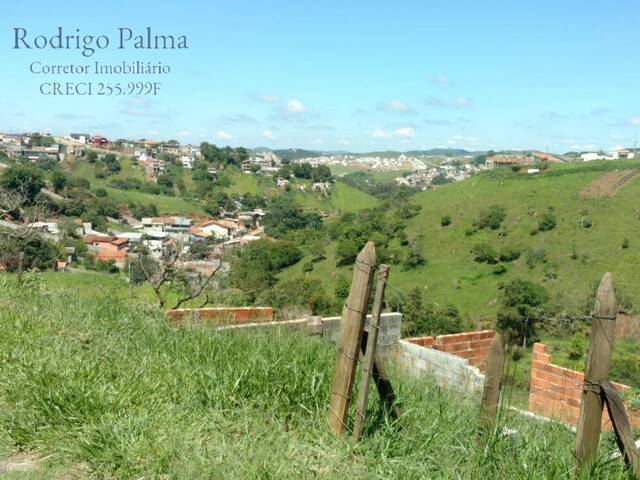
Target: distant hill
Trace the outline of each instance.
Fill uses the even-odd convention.
[[[638,161],[607,161],[601,162],[555,164],[536,176],[513,172],[509,169],[485,172],[461,182],[445,185],[434,191],[419,192],[410,201],[423,207],[417,216],[404,221],[409,239],[415,241],[427,265],[406,271],[401,265],[391,265],[390,290],[406,293],[416,285],[424,289],[425,299],[441,304],[452,303],[472,318],[492,318],[499,304],[500,283],[516,278],[525,278],[543,285],[559,308],[576,309],[585,305],[598,279],[607,271],[612,272],[620,298],[624,298],[629,309],[640,309],[640,292],[635,286],[640,284],[640,227],[636,201],[640,193],[640,175],[631,175],[640,165]],[[498,251],[508,248],[519,249],[520,256],[515,262],[499,262],[507,271],[495,270],[497,265],[475,262],[472,250],[479,243],[486,243]],[[335,243],[327,246],[326,259],[315,264],[311,275],[323,280],[331,292],[336,274],[347,269],[335,265]],[[506,218],[501,229],[473,231],[473,222],[480,212],[492,205],[504,206]],[[537,232],[536,227],[542,216],[550,211],[555,216],[556,226],[552,230]],[[284,272],[283,276],[299,274],[304,260]],[[450,214],[452,222],[449,226],[441,227],[441,217]],[[629,179],[621,186],[619,178]]]
[[[324,155],[323,153],[316,151],[301,149],[277,149],[272,152],[283,160],[296,160],[302,158],[318,157]]]

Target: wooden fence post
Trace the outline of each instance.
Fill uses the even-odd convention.
[[[603,397],[601,393],[600,383],[608,380],[617,311],[617,304],[610,273],[606,273],[603,277],[597,291],[593,314],[590,341],[590,346],[585,369],[585,377],[577,429],[575,452],[575,456],[579,466],[589,465],[597,459],[603,407]]]
[[[364,422],[368,401],[368,396],[370,379],[373,373],[376,350],[384,292],[386,285],[389,271],[388,266],[383,264],[379,267],[377,279],[376,289],[369,330],[367,337],[366,348],[363,361],[358,395],[356,415],[353,434],[353,442],[358,443],[361,437],[364,426]]]
[[[348,412],[362,336],[376,259],[374,242],[368,242],[359,254],[355,262],[350,291],[341,315],[339,347],[336,358],[336,365],[332,384],[328,415],[329,427],[339,438],[346,432]]]
[[[495,428],[498,409],[503,367],[505,355],[500,334],[496,332],[492,340],[488,354],[485,372],[485,380],[483,390],[479,421],[481,429],[485,432],[489,432]]]

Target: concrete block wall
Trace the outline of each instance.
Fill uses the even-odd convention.
[[[483,330],[445,335],[436,336],[436,337],[429,336],[406,339],[411,343],[448,353],[466,359],[470,365],[476,367],[482,372],[484,372],[487,356],[491,342],[495,334],[494,330]]]
[[[394,357],[395,363],[409,374],[418,378],[427,376],[433,378],[441,386],[458,389],[476,398],[481,398],[484,381],[484,376],[479,369],[471,365],[467,359],[452,353],[437,350],[427,345],[422,345],[414,339],[399,340]]]
[[[401,332],[401,327],[402,313],[391,312],[393,313],[381,313],[377,344],[377,350],[382,354],[386,354],[400,342]],[[326,317],[322,319],[322,336],[337,344],[340,336],[340,323],[341,317]],[[372,316],[367,314],[367,321],[365,324],[365,331],[369,332],[369,322]]]
[[[584,373],[554,365],[551,361],[551,355],[547,353],[546,346],[540,343],[535,343],[533,349],[531,368],[530,389],[528,404],[529,411],[573,425],[577,424],[580,408],[584,379]],[[640,428],[640,415],[627,409],[631,427]],[[605,431],[610,431],[612,426],[605,406],[601,428]],[[619,392],[629,391],[631,387],[617,383],[613,384]]]

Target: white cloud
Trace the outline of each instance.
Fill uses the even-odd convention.
[[[267,129],[262,134],[263,138],[270,140],[271,140],[274,138],[273,133],[271,130]]]
[[[410,106],[405,102],[397,100],[390,100],[379,105],[379,108],[382,110],[400,112],[411,112],[412,110]]]
[[[178,136],[182,137],[191,136],[191,132],[186,130],[182,130],[177,133],[177,137]]]
[[[259,101],[266,103],[276,103],[280,101],[281,99],[279,96],[271,94],[259,94],[257,97]]]
[[[447,85],[449,82],[448,78],[445,75],[441,74],[436,74],[431,80],[433,84],[438,85]]]
[[[624,135],[615,133],[611,133],[613,134],[610,134],[610,138],[614,140],[620,140],[624,138]]]
[[[451,146],[454,145],[462,145],[460,146],[469,145],[478,145],[478,138],[471,136],[466,136],[461,134],[457,134],[447,140],[447,144]]]
[[[633,118],[629,118],[628,123],[631,125],[637,126],[640,125],[640,117],[631,117]]]
[[[415,132],[413,128],[409,127],[402,127],[404,128],[399,128],[395,130],[395,135],[402,138],[412,138],[415,136]]]
[[[458,96],[452,100],[451,104],[453,108],[463,108],[469,106],[471,103],[470,99],[467,98],[462,96]]]
[[[369,136],[372,138],[387,138],[388,134],[383,130],[379,128],[369,132]]]
[[[340,139],[339,138],[338,143],[344,145],[349,145],[350,143],[351,142],[347,139]]]
[[[288,100],[285,107],[285,110],[290,113],[303,113],[307,110],[304,104],[298,100],[292,99],[293,100]]]
[[[160,132],[157,130],[152,130],[148,132],[149,135],[156,136],[160,135]]]
[[[221,130],[219,130],[216,134],[216,139],[221,140],[230,140],[234,137],[231,134],[225,131]]]

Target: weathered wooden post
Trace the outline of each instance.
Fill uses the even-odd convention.
[[[336,358],[336,365],[332,384],[328,415],[329,426],[337,436],[342,437],[346,429],[348,412],[362,336],[376,259],[374,242],[368,242],[357,257],[354,267],[350,291],[341,316],[339,346]]]
[[[483,432],[491,432],[495,427],[499,403],[500,392],[505,355],[500,334],[496,332],[492,340],[488,354],[485,372],[485,380],[483,390],[479,420],[480,427]]]
[[[606,273],[603,277],[597,291],[594,307],[591,331],[589,352],[587,358],[583,390],[577,429],[575,456],[580,467],[596,461],[600,434],[603,405],[600,383],[608,380],[617,311],[617,304],[610,273]]]
[[[362,369],[358,395],[356,415],[353,436],[353,442],[356,443],[360,440],[364,426],[364,422],[368,401],[368,396],[370,379],[373,373],[374,363],[376,355],[376,350],[384,292],[386,285],[389,271],[388,266],[383,264],[379,268],[378,273],[374,301],[364,357],[362,365]]]

